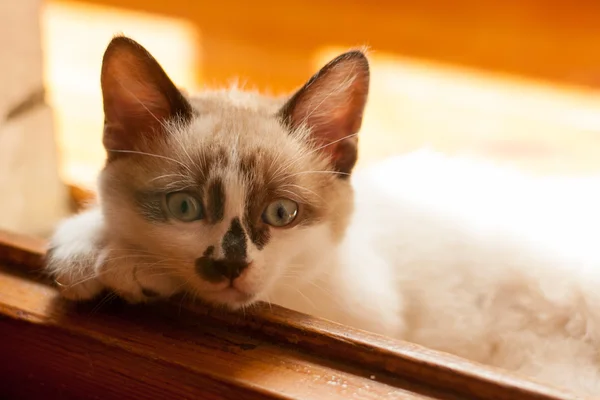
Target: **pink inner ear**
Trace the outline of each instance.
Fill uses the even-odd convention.
[[[191,107],[153,57],[141,46],[132,40],[122,37],[116,37],[109,45],[104,56],[101,80],[104,104],[105,122],[104,144],[107,150],[130,150],[139,149],[155,138],[167,134],[164,126],[168,119],[178,116],[186,119],[191,118]]]
[[[358,139],[356,135],[360,129],[368,92],[369,80],[368,64],[365,57],[360,53],[351,53],[355,57],[341,56],[326,66],[292,97],[285,109],[293,128],[305,124],[311,131],[311,136],[323,153],[327,154],[331,159],[336,169],[346,172],[350,172],[356,160]]]
[[[124,54],[121,58],[106,64],[102,77],[102,83],[106,116],[109,121],[120,121],[121,125],[126,125],[128,129],[149,131],[154,129],[158,123],[168,117],[171,111],[168,101],[156,82],[152,82],[152,73],[144,61],[133,58],[131,54]]]
[[[122,118],[127,118],[128,114],[132,118],[145,120],[147,118],[152,120],[144,121],[150,125],[155,125],[154,122],[160,126],[160,121],[167,119],[171,112],[169,104],[163,94],[158,91],[156,87],[138,81],[131,83],[127,82],[121,83],[124,93],[117,97],[115,106],[124,111]]]
[[[125,80],[112,83],[113,87],[109,93],[105,93],[104,105],[106,120],[105,145],[114,146],[109,150],[132,150],[140,147],[139,145],[161,133],[163,124],[170,114],[169,104],[162,95],[153,88],[140,82],[128,80],[124,76]],[[116,81],[117,77],[112,77]]]

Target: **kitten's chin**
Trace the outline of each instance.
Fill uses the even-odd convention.
[[[229,287],[217,292],[205,293],[203,296],[205,300],[213,304],[227,307],[232,310],[235,310],[251,304],[258,300],[255,294],[244,292],[232,287]]]

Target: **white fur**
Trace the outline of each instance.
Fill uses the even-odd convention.
[[[518,371],[549,384],[565,387],[580,393],[600,395],[600,271],[600,177],[578,178],[534,178],[474,160],[454,159],[422,150],[410,155],[394,158],[357,173],[353,179],[356,209],[344,240],[337,250],[338,263],[319,267],[330,272],[320,277],[321,291],[307,285],[305,293],[317,307],[306,306],[300,298],[280,300],[289,307],[452,353],[477,361]]]
[[[122,297],[133,303],[144,300],[140,283],[145,288],[153,290],[165,297],[170,295],[177,291],[181,286],[175,277],[162,275],[158,276],[149,275],[147,269],[137,268],[140,263],[140,259],[129,254],[125,255],[112,249],[110,237],[106,232],[104,217],[99,207],[94,207],[89,210],[63,221],[57,228],[50,244],[51,252],[47,269],[50,274],[54,277],[58,287],[64,297],[71,300],[88,300],[96,296],[105,288],[109,288],[115,291]]]
[[[356,173],[352,179],[355,195],[355,210],[343,241],[335,249],[328,224],[322,224],[310,229],[290,230],[284,237],[272,240],[264,254],[253,252],[257,265],[273,265],[270,278],[258,271],[267,281],[245,283],[264,287],[259,298],[294,309],[364,329],[411,341],[484,363],[514,370],[549,384],[565,387],[581,394],[600,394],[600,247],[596,242],[600,235],[600,178],[534,178],[474,160],[454,159],[425,151],[388,160]],[[139,286],[129,277],[136,260],[114,259],[120,266],[119,275],[111,274],[107,266],[99,267],[98,244],[103,233],[103,215],[96,209],[66,221],[57,231],[53,241],[56,248],[49,266],[65,289],[85,275],[84,269],[98,277],[63,293],[71,299],[91,298],[104,286],[111,287],[132,301],[140,301]],[[179,288],[177,281],[148,276],[143,285],[167,296]],[[73,268],[74,259],[91,261]]]
[[[95,208],[65,220],[56,228],[50,245],[51,253],[47,268],[48,272],[54,276],[62,295],[70,300],[87,300],[102,292],[103,286],[95,277],[94,271],[99,255],[100,244],[104,235],[104,228],[100,208]]]

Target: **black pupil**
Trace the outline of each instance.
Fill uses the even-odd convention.
[[[181,204],[181,213],[185,215],[186,214],[188,213],[189,209],[189,204],[187,200],[183,200]]]
[[[279,206],[277,209],[277,215],[280,220],[282,220],[286,218],[287,217],[287,213],[284,206],[283,205],[279,205]]]

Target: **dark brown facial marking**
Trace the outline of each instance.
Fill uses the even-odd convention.
[[[211,257],[214,252],[214,246],[209,246],[205,251],[203,254],[204,257]]]
[[[196,272],[203,278],[210,282],[214,282],[215,283],[221,281],[223,277],[214,267],[214,261],[212,258],[214,251],[214,246],[208,246],[204,252],[202,257],[198,258],[195,262]]]
[[[247,268],[249,264],[245,261],[231,260],[215,260],[209,257],[204,257],[204,256],[197,259],[195,263],[196,267],[196,272],[204,279],[213,283],[219,283],[226,279],[232,281],[241,275],[242,271]]]
[[[261,251],[268,242],[270,238],[270,231],[268,226],[261,221],[261,216],[263,212],[265,200],[266,200],[264,191],[256,188],[248,192],[246,199],[247,203],[244,218],[244,224],[247,230],[250,239],[257,249]]]
[[[270,238],[270,232],[269,227],[264,224],[260,223],[260,225],[253,225],[251,221],[249,215],[245,219],[245,225],[248,230],[250,239],[259,251],[263,249],[268,242]]]
[[[207,192],[207,214],[211,223],[215,223],[219,222],[223,219],[224,215],[225,199],[225,193],[223,185],[221,179],[215,179],[209,186]]]
[[[214,251],[214,246],[209,246],[205,251],[202,257],[199,258],[195,261],[196,271],[202,278],[210,282],[217,283],[222,281],[226,278],[232,281],[239,276],[248,265],[248,264],[245,260],[245,236],[244,239],[244,258],[231,258],[226,254],[227,259],[220,260],[216,260],[212,258]],[[232,227],[234,224],[232,221]]]
[[[245,260],[247,256],[247,242],[246,235],[239,220],[236,216],[232,221],[230,228],[223,237],[222,246],[225,258],[229,260]]]
[[[203,256],[195,260],[195,265],[197,274],[204,279],[208,281],[213,283],[217,283],[223,281],[224,277],[217,267],[216,262],[214,259],[208,256]]]
[[[248,180],[252,180],[257,170],[257,164],[256,155],[252,154],[242,157],[242,160],[239,165],[239,168],[242,173]]]

